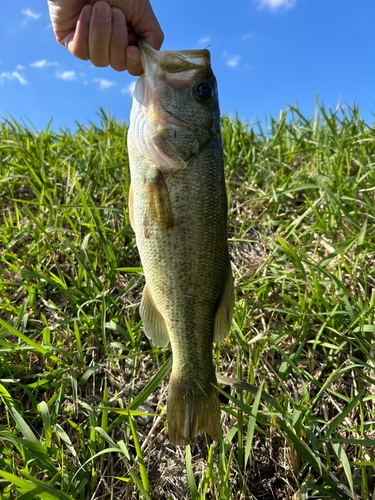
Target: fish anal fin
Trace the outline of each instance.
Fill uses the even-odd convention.
[[[185,383],[174,376],[172,371],[169,387],[167,405],[167,412],[168,430],[170,441],[176,445],[184,446],[189,443],[192,438],[204,432],[208,433],[213,440],[218,440],[220,435],[220,410],[218,392],[215,386],[217,384],[215,375],[212,376],[212,380],[203,387],[197,383]]]
[[[128,202],[129,208],[129,217],[132,229],[135,231],[134,216],[134,195],[132,186],[130,183],[129,194],[129,198]]]
[[[234,303],[234,285],[232,271],[230,262],[228,258],[228,266],[224,285],[220,301],[215,313],[214,322],[214,330],[213,341],[218,342],[224,340],[228,334],[230,330],[233,315]]]
[[[148,285],[146,283],[143,293],[140,309],[140,313],[147,337],[151,339],[154,345],[163,347],[169,343],[169,334],[164,319],[156,307],[151,295]]]
[[[161,171],[159,170],[155,178],[151,182],[147,180],[147,216],[151,225],[155,225],[159,229],[166,230],[174,226],[173,214],[168,189]]]

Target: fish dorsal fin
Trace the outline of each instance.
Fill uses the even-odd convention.
[[[214,330],[213,341],[218,342],[224,340],[228,334],[230,330],[233,313],[234,303],[234,284],[230,261],[228,260],[228,265],[225,282],[219,304],[216,311],[214,319]]]
[[[145,332],[148,338],[151,339],[154,345],[162,347],[168,344],[169,340],[169,334],[164,319],[156,307],[151,295],[148,285],[146,283],[144,290],[140,310],[140,314],[143,321]]]

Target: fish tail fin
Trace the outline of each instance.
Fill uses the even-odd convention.
[[[218,440],[220,433],[220,412],[218,392],[215,386],[217,383],[214,373],[211,380],[204,386],[197,383],[186,383],[173,376],[173,371],[172,373],[169,386],[167,406],[167,414],[169,437],[172,443],[182,446],[188,444],[192,438],[204,432],[208,433],[214,440]]]

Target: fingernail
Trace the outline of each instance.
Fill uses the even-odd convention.
[[[107,21],[109,18],[111,14],[111,10],[110,8],[103,5],[101,5],[96,7],[96,18],[101,21]]]
[[[112,8],[112,23],[118,25],[119,25],[123,23],[125,18],[123,12],[119,9],[114,8],[113,10]]]
[[[83,11],[83,17],[86,22],[90,21],[91,17],[91,9],[89,8],[84,8]]]
[[[139,52],[129,51],[127,51],[126,54],[126,59],[128,63],[130,61],[131,64],[135,64],[139,62],[140,60],[140,56]]]
[[[131,46],[131,45],[127,47],[126,52],[126,63],[127,69],[129,73],[130,74],[134,76],[139,76],[143,71],[141,63],[140,51],[139,50],[136,46]]]

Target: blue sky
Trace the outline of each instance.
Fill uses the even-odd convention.
[[[374,38],[375,0],[232,0],[153,0],[153,7],[165,34],[164,49],[185,49],[202,48],[210,44],[213,69],[218,81],[221,112],[228,114],[237,112],[239,117],[249,121],[264,120],[265,114],[277,116],[287,103],[298,101],[301,111],[308,116],[312,116],[316,92],[324,106],[335,108],[338,102],[344,105],[359,104],[361,114],[369,124],[373,123],[375,108],[375,75]],[[97,115],[100,106],[106,110],[110,109],[118,120],[128,119],[131,106],[131,89],[136,79],[125,73],[118,73],[109,68],[96,68],[89,62],[76,59],[64,47],[57,45],[49,20],[47,2],[36,0],[0,1],[0,119],[11,115],[17,119],[29,120],[39,129],[45,129],[52,115],[54,130],[67,126],[74,131],[76,121],[84,124],[100,122]]]

